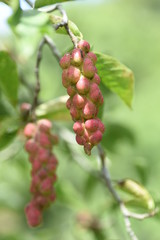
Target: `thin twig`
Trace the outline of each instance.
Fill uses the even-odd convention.
[[[115,190],[112,184],[109,172],[106,166],[105,161],[105,154],[103,149],[99,143],[98,148],[98,150],[101,162],[102,168],[102,174],[103,178],[105,181],[108,188],[115,200],[119,205],[124,218],[125,226],[126,226],[126,230],[128,234],[132,240],[139,240],[132,229],[130,220],[128,215],[127,214],[126,209],[120,197],[116,191]]]
[[[119,205],[121,212],[122,212],[127,232],[130,237],[131,240],[138,240],[138,239],[131,226],[130,218],[136,219],[139,220],[143,220],[147,218],[153,217],[155,215],[159,212],[159,209],[157,208],[151,212],[149,213],[139,214],[131,212],[126,208],[123,202],[118,194],[115,190],[112,184],[112,183],[109,172],[106,166],[105,161],[105,154],[103,149],[101,145],[99,143],[98,148],[98,150],[101,162],[102,168],[102,173],[103,179],[104,179],[109,190],[116,201]]]
[[[33,8],[33,5],[31,1],[29,0],[25,0],[28,5]]]
[[[55,5],[42,8],[38,9],[38,10],[43,12],[50,13],[56,10],[59,10],[60,14],[61,12],[62,17],[62,21],[59,23],[55,25],[54,26],[54,27],[56,30],[60,28],[60,27],[64,27],[66,30],[71,39],[72,43],[73,43],[74,47],[77,47],[78,40],[77,38],[72,32],[69,27],[69,24],[68,17],[65,10],[64,10],[60,4],[55,4]]]
[[[39,45],[37,56],[35,70],[36,80],[35,93],[33,102],[31,112],[32,112],[31,117],[34,122],[36,118],[35,110],[38,104],[38,97],[40,90],[40,86],[39,69],[42,58],[42,50],[45,44],[47,44],[50,48],[52,52],[58,61],[60,60],[61,56],[60,52],[59,52],[51,38],[45,35],[41,41]]]

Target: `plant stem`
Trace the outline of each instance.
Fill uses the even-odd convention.
[[[45,8],[40,8],[39,10],[43,12],[50,13],[56,10],[57,10],[61,13],[62,17],[62,21],[59,23],[55,25],[54,26],[54,27],[56,30],[61,27],[65,27],[66,30],[71,39],[72,43],[73,43],[74,47],[77,47],[78,40],[77,38],[72,32],[69,27],[69,24],[68,17],[65,10],[64,10],[60,4],[56,4],[52,6],[43,7]]]
[[[36,84],[34,92],[34,98],[31,111],[31,118],[33,122],[34,120],[35,122],[36,118],[35,110],[38,104],[38,97],[40,90],[40,82],[39,71],[40,65],[42,58],[42,51],[45,44],[47,44],[50,48],[53,54],[59,62],[61,55],[56,46],[50,37],[49,37],[45,35],[41,41],[39,45],[38,50],[36,62],[35,71],[36,80]]]

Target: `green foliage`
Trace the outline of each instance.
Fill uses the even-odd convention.
[[[4,148],[13,141],[13,140],[17,134],[19,126],[17,122],[17,118],[15,122],[15,119],[10,118],[8,118],[10,119],[6,119],[2,122],[1,123],[0,141],[0,150]]]
[[[18,97],[18,91],[19,81],[17,69],[15,61],[10,57],[9,53],[5,52],[6,51],[1,51],[0,54],[0,87],[11,103],[14,107],[17,103]]]
[[[36,110],[36,116],[39,118],[47,118],[52,119],[58,121],[66,121],[71,120],[71,118],[68,109],[66,107],[66,102],[68,98],[68,96],[64,96],[57,98],[58,99],[51,100],[38,106]]]
[[[72,0],[36,0],[35,2],[35,6],[33,7],[38,8],[45,6],[53,4],[66,2],[70,1],[74,1]]]
[[[82,34],[76,25],[76,24],[69,20],[69,28],[74,35],[80,40],[83,39],[83,35]],[[61,22],[62,22],[62,17],[54,15],[50,15],[50,19],[51,23],[56,25],[57,24]],[[65,28],[66,27],[61,27],[57,30],[56,31],[57,33],[64,34],[68,34]]]
[[[134,79],[132,71],[124,65],[122,64],[117,60],[110,56],[99,53],[96,53],[97,57],[97,62],[96,66],[98,70],[98,72],[104,85],[119,96],[130,108],[132,105],[133,92],[134,84]]]
[[[124,191],[128,193],[134,197],[131,201],[137,204],[137,206],[141,206],[141,205],[145,208],[150,211],[154,210],[155,206],[154,200],[153,199],[149,193],[145,188],[144,186],[143,186],[139,183],[131,179],[124,179],[118,182],[118,184],[119,188]]]

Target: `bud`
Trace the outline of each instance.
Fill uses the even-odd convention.
[[[97,118],[98,110],[99,106],[103,104],[103,97],[99,87],[100,82],[100,78],[97,72],[95,65],[97,61],[96,55],[92,52],[90,52],[90,46],[88,42],[84,40],[78,41],[77,47],[71,53],[65,54],[60,61],[60,65],[63,69],[62,78],[62,84],[67,90],[68,95],[70,96],[66,103],[66,106],[70,111],[71,116],[74,122],[73,129],[76,134],[76,140],[78,144],[83,145],[85,150],[86,154],[91,155],[91,149],[101,141],[104,130],[104,126],[102,122]]]
[[[70,64],[70,54],[66,54],[61,58],[60,62],[60,66],[64,69],[68,68]]]
[[[88,42],[84,40],[80,40],[82,41],[79,41],[78,46],[78,48],[85,52],[86,53],[88,53],[90,49],[90,46]]]
[[[54,191],[53,184],[56,180],[56,175],[55,173],[57,165],[57,160],[52,151],[52,146],[58,142],[57,136],[51,134],[51,130],[52,126],[51,122],[46,119],[41,119],[36,123],[32,124],[32,123],[27,124],[24,130],[24,135],[28,138],[25,145],[25,149],[29,154],[29,158],[32,165],[31,175],[32,179],[30,189],[31,194],[32,192],[32,199],[30,203],[26,206],[25,211],[26,216],[28,224],[32,227],[38,226],[42,221],[42,213],[45,208],[49,207],[50,203],[55,200],[55,195]]]
[[[28,204],[25,209],[25,212],[29,226],[34,227],[35,227],[41,224],[42,220],[42,215],[40,210],[34,206],[32,202]]]

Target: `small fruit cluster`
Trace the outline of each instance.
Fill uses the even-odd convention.
[[[26,151],[29,153],[29,159],[32,165],[31,176],[32,176],[32,180],[30,188],[30,192],[32,193],[32,199],[25,208],[25,212],[28,223],[30,226],[35,227],[39,225],[42,221],[42,213],[45,208],[49,207],[51,203],[55,200],[55,192],[52,184],[56,181],[56,176],[55,172],[57,165],[57,160],[55,156],[52,152],[52,146],[58,142],[57,136],[51,134],[51,128],[52,126],[51,122],[46,119],[42,119],[35,123],[28,123],[24,130],[24,134],[27,139],[25,146]]]
[[[65,54],[60,61],[60,65],[63,70],[62,77],[62,83],[65,88],[67,88],[67,92],[70,97],[67,101],[66,105],[69,110],[73,120],[75,123],[73,128],[76,134],[76,139],[77,143],[84,146],[85,151],[89,156],[91,153],[91,149],[100,142],[105,129],[103,124],[100,119],[97,118],[98,110],[99,106],[103,104],[103,97],[98,85],[100,84],[100,78],[97,73],[97,70],[95,66],[97,59],[96,55],[92,52],[90,52],[90,46],[88,42],[81,40],[76,48],[70,53]]]

